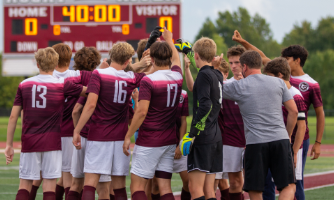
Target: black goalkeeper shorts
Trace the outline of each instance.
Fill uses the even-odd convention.
[[[218,173],[223,171],[222,160],[222,141],[218,141],[218,142],[211,144],[195,144],[193,145],[190,153],[188,156],[188,172],[195,171],[193,170],[197,170],[211,174]]]

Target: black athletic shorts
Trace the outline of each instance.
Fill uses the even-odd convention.
[[[219,141],[212,144],[195,144],[193,145],[190,153],[188,156],[188,172],[190,172],[196,170],[202,171],[211,174],[221,172],[223,171],[222,162],[222,141]]]
[[[296,183],[294,166],[293,159],[290,142],[286,139],[267,143],[254,144],[246,145],[245,156],[244,160],[245,172],[244,191],[264,191],[265,182],[268,171],[270,169],[273,178],[278,191],[280,191],[290,184]]]

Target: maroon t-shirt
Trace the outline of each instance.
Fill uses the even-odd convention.
[[[89,119],[83,128],[80,133],[81,136],[87,138],[90,125],[91,119]],[[87,98],[85,97],[79,97],[78,101],[76,102],[84,106],[86,102]]]
[[[238,104],[235,102],[224,98],[222,104],[223,106],[220,111],[218,120],[220,128],[221,128],[223,145],[227,145],[237,147],[245,147],[246,145],[244,130],[243,120],[240,111]],[[236,81],[233,77],[232,78],[223,82],[226,83]]]
[[[98,69],[94,70],[87,88],[87,93],[93,93],[99,96],[95,110],[92,116],[88,136],[88,140],[95,141],[123,141],[128,129],[129,102],[132,91],[139,86],[140,80],[146,75],[143,73],[124,72],[122,69],[118,71],[114,68],[110,67],[105,69]]]
[[[176,117],[180,96],[181,95],[183,78],[181,68],[178,66],[174,66],[169,70],[159,70],[143,78],[140,84],[139,97],[139,101],[144,100],[150,101],[148,112],[144,121],[139,129],[138,138],[136,141],[137,145],[148,147],[157,147],[171,145],[177,142],[176,134],[177,130],[176,121]]]
[[[62,116],[65,97],[72,96],[79,96],[82,91],[82,85],[77,85],[70,81],[56,78],[56,77],[49,75],[37,75],[21,82],[18,88],[14,103],[14,106],[22,106],[23,110],[22,137],[21,136],[22,146],[22,152],[37,152],[61,150],[61,139],[60,139]]]
[[[304,99],[304,101],[307,107],[306,116],[306,126],[307,124],[304,140],[310,139],[309,138],[309,131],[307,118],[309,109],[311,104],[313,104],[314,109],[315,108],[323,106],[320,88],[319,84],[307,74],[305,74],[301,76],[291,76],[290,81],[291,85],[298,89],[301,93]]]
[[[63,116],[61,127],[61,137],[72,137],[73,135],[74,128],[72,116],[72,112],[75,105],[78,100],[78,97],[68,96],[65,100]],[[63,78],[67,80],[87,86],[88,83],[92,72],[90,71],[81,71],[67,70],[64,72],[59,72],[55,70],[54,71],[53,76],[54,76],[58,78]]]
[[[177,133],[176,131],[177,142],[176,144],[178,145],[180,140],[180,136],[181,118],[183,116],[189,116],[188,100],[188,96],[186,91],[184,90],[182,90],[180,97],[179,103],[176,116]]]
[[[298,112],[298,120],[305,120],[306,117],[307,107],[304,101],[304,99],[300,91],[294,87],[292,86],[289,90],[289,91],[293,97],[295,102],[297,106]],[[287,120],[288,112],[284,105],[282,106],[284,121],[285,125],[287,124]],[[294,144],[296,134],[298,126],[296,125],[293,131],[291,138],[291,143]],[[304,147],[303,146],[303,142],[301,146],[300,148]]]

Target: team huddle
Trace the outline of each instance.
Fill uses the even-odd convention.
[[[110,58],[102,61],[100,53],[93,47],[84,47],[75,53],[73,70],[69,69],[72,53],[68,45],[62,43],[36,51],[35,58],[40,74],[20,82],[8,124],[6,153],[6,164],[12,162],[14,154],[13,138],[18,118],[22,118],[22,144],[19,173],[20,183],[15,200],[35,200],[38,187],[43,184],[43,200],[94,200],[96,191],[100,200],[127,200],[126,177],[131,173],[131,196],[133,200],[174,200],[171,183],[172,173],[179,173],[183,183],[180,200],[215,200],[217,187],[221,193],[221,200],[244,200],[243,190],[248,192],[251,199],[275,200],[275,189],[279,190],[279,199],[304,200],[303,176],[309,143],[309,131],[307,125],[307,116],[310,105],[314,107],[317,117],[317,137],[312,150],[314,160],[319,157],[321,140],[324,127],[324,115],[319,84],[302,70],[309,52],[303,47],[296,44],[282,50],[281,56],[272,60],[266,57],[264,53],[243,39],[238,31],[234,32],[233,40],[241,44],[228,49],[226,62],[222,55],[218,56],[215,42],[211,38],[202,37],[192,45],[180,39],[174,43],[172,33],[165,28],[157,27],[148,38],[140,41],[137,48],[138,62],[132,62],[135,51],[131,45],[125,42],[116,43],[109,52]],[[193,98],[193,117],[188,134],[186,118],[189,114],[187,91],[182,90],[183,77]],[[198,74],[194,82],[190,68],[197,69]],[[184,53],[184,72],[181,65],[180,52]],[[135,145],[131,147],[131,139],[134,135]],[[227,80],[230,69],[234,75]]]

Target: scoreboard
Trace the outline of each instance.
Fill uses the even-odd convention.
[[[106,57],[113,44],[124,41],[129,43],[136,49],[140,39],[147,38],[152,30],[157,26],[167,27],[173,34],[174,40],[181,37],[180,25],[181,9],[181,0],[4,0],[3,10],[4,18],[4,45],[2,74],[5,76],[30,76],[38,73],[34,57],[34,53],[40,48],[44,48],[59,43],[64,43],[69,45],[74,53],[85,46],[91,46],[95,47],[99,50],[103,57]]]

